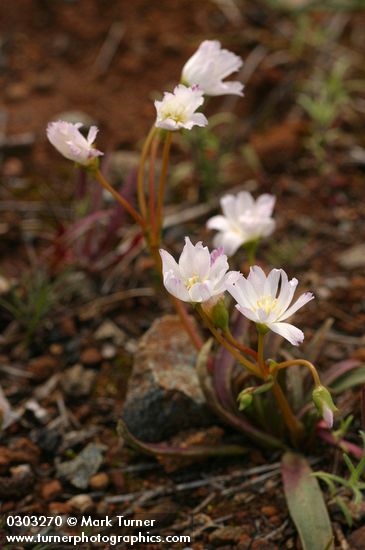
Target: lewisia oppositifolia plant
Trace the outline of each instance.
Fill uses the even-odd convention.
[[[181,80],[172,93],[166,92],[161,100],[155,102],[156,119],[143,145],[137,181],[138,209],[112,187],[97,167],[100,153],[93,145],[97,129],[92,130],[87,139],[80,137],[79,124],[71,127],[60,121],[49,126],[48,137],[57,150],[89,171],[98,181],[123,206],[138,225],[174,306],[198,353],[197,370],[201,386],[210,406],[225,421],[260,445],[283,450],[283,480],[290,511],[300,533],[304,549],[321,550],[333,547],[331,526],[317,480],[309,475],[311,470],[305,457],[295,453],[315,449],[319,437],[356,455],[363,451],[355,445],[334,436],[331,430],[336,410],[329,388],[359,365],[355,362],[344,362],[329,369],[322,380],[315,366],[303,357],[281,361],[267,355],[266,337],[271,332],[281,336],[292,345],[298,346],[304,339],[303,331],[288,321],[297,311],[313,299],[311,292],[305,292],[293,302],[298,280],[290,279],[282,268],[274,269],[267,275],[255,262],[255,252],[260,240],[271,235],[276,225],[272,215],[276,197],[265,194],[255,199],[247,192],[224,196],[221,202],[223,213],[208,220],[208,227],[219,231],[213,239],[217,249],[211,252],[200,242],[193,245],[188,236],[178,262],[160,245],[167,171],[173,135],[182,130],[189,131],[195,126],[205,127],[209,120],[198,109],[203,108],[205,95],[242,94],[242,84],[238,82],[224,82],[225,78],[240,68],[242,62],[238,56],[224,49],[215,41],[205,41],[183,68]],[[213,448],[171,448],[162,444],[148,444],[137,440],[122,421],[119,426],[126,440],[144,452],[184,456],[210,456],[214,454],[244,453],[245,449],[235,444]],[[233,256],[242,246],[251,267],[249,274],[230,271],[227,256]],[[193,308],[212,337],[205,344],[187,314],[186,303]],[[249,321],[256,330],[255,347],[242,339]],[[285,374],[299,366],[306,370],[309,380],[298,375],[290,378],[290,384],[285,384]],[[162,162],[158,180],[155,173],[156,159],[162,145]],[[149,163],[148,186],[145,171],[147,159]],[[308,391],[310,380],[314,389]],[[218,348],[213,351],[213,340]]]

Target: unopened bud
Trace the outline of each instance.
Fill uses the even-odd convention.
[[[237,399],[239,404],[239,409],[240,411],[244,410],[252,404],[253,398],[252,394],[247,392],[246,389],[239,394]]]
[[[210,314],[211,319],[215,327],[220,329],[224,332],[228,330],[229,324],[229,314],[227,309],[223,297],[212,307]]]
[[[327,424],[330,429],[333,425],[333,413],[338,410],[333,401],[330,393],[328,389],[321,385],[319,385],[313,390],[312,397],[314,403],[319,413]]]

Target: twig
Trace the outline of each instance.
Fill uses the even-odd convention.
[[[269,540],[276,537],[277,535],[282,533],[285,529],[289,523],[289,521],[287,518],[280,526],[267,535],[261,538],[261,540]]]
[[[97,314],[113,307],[121,301],[131,298],[144,297],[152,297],[155,293],[153,287],[142,287],[144,288],[139,288],[120,291],[104,297],[98,298],[91,302],[82,306],[79,311],[79,316],[81,320],[88,320],[92,318]]]
[[[26,371],[22,369],[18,368],[8,365],[0,365],[0,371],[4,372],[11,375],[12,376],[26,378],[30,379],[34,378],[34,377],[33,373]]]
[[[106,498],[106,502],[111,503],[116,503],[129,502],[144,496],[145,495],[148,501],[158,496],[170,494],[174,492],[179,492],[198,488],[216,483],[224,482],[228,482],[240,477],[245,477],[263,472],[270,472],[270,476],[272,471],[279,471],[280,467],[280,463],[279,462],[266,466],[260,466],[249,469],[236,471],[228,475],[211,476],[206,478],[178,484],[174,486],[172,485],[159,487],[148,492],[142,491],[120,495],[111,496]],[[139,500],[133,504],[136,506],[140,502]],[[144,498],[143,500],[144,504],[146,502]]]
[[[120,22],[116,20],[111,26],[104,42],[93,65],[92,69],[92,73],[95,78],[101,76],[107,72],[114,56],[125,33],[125,26]]]
[[[241,484],[224,490],[221,492],[221,496],[229,496],[241,491],[242,490],[253,485],[255,485],[264,481],[281,473],[279,467],[277,470],[269,472],[255,478],[248,480]]]

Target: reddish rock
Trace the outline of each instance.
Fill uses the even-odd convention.
[[[0,470],[8,466],[11,462],[11,452],[8,448],[4,447],[0,447]]]
[[[364,550],[365,546],[365,525],[355,530],[348,538],[348,542],[350,546],[351,550]]]
[[[252,540],[252,539],[249,535],[244,533],[240,537],[239,542],[237,546],[237,550],[249,550],[251,546]]]
[[[104,472],[99,472],[101,473],[96,474],[90,478],[89,485],[92,489],[98,490],[102,490],[106,488],[109,484],[109,479],[108,475]]]
[[[68,514],[70,513],[72,509],[71,505],[67,502],[53,502],[49,504],[49,512],[56,515],[58,514],[62,515],[63,514]]]
[[[50,345],[49,350],[50,353],[55,356],[60,356],[64,353],[64,349],[62,345],[60,344],[55,343]]]
[[[97,364],[101,362],[103,358],[101,354],[97,348],[86,348],[81,354],[80,361],[83,365],[88,366],[96,365]]]
[[[9,465],[13,464],[24,463],[28,463],[34,466],[34,465],[38,464],[40,456],[40,450],[34,443],[29,440],[25,438],[19,438],[12,444],[10,448],[6,447],[0,447],[0,469],[2,470],[6,469]]]
[[[238,543],[242,536],[242,528],[238,526],[226,526],[215,530],[214,532],[209,535],[209,540],[213,545],[217,546],[221,546],[222,544],[233,543]]]
[[[77,332],[75,323],[73,318],[71,317],[64,317],[61,322],[61,329],[64,334],[71,337],[75,336],[76,332]]]
[[[34,487],[34,476],[29,464],[22,464],[11,468],[10,469],[10,476],[0,476],[0,499],[20,498],[30,493],[30,492]]]
[[[35,358],[31,360],[28,366],[28,371],[31,372],[36,380],[43,380],[50,377],[52,375],[59,365],[59,363],[56,358],[49,355],[40,356]]]
[[[42,485],[41,492],[43,499],[47,500],[51,500],[57,496],[61,493],[63,489],[61,483],[57,480],[53,480],[51,481],[46,483]]]
[[[261,509],[262,514],[268,517],[271,517],[277,515],[278,511],[278,509],[274,506],[263,506]]]
[[[260,539],[258,539],[253,542],[251,547],[250,550],[279,550],[278,546],[268,540]]]
[[[117,470],[112,470],[109,472],[112,484],[117,492],[123,492],[125,488],[125,477],[123,473],[121,471]]]

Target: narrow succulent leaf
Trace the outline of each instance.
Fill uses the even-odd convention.
[[[347,359],[349,360],[342,361],[331,366],[322,376],[322,385],[329,386],[345,374],[361,366],[361,362],[357,360],[353,359]]]
[[[327,318],[319,328],[311,339],[309,343],[305,347],[305,356],[308,361],[315,363],[319,356],[324,345],[326,341],[327,336],[332,327],[334,322],[334,318]]]
[[[365,470],[365,433],[362,431],[360,431],[360,435],[362,439],[363,443],[363,454],[360,460],[360,461],[356,467],[356,480],[359,481]]]
[[[324,429],[321,427],[317,429],[317,433],[319,437],[327,443],[335,446],[356,458],[360,460],[363,456],[364,452],[362,448],[355,444],[344,439],[336,439],[328,429]]]
[[[331,550],[334,549],[332,529],[328,513],[318,481],[312,474],[312,471],[307,461],[304,457],[290,452],[284,454],[282,461],[282,474],[285,494],[290,514],[294,522],[299,533],[302,545],[304,550],[322,550],[327,547]]]
[[[226,348],[221,347],[218,353],[214,364],[213,375],[213,384],[215,392],[218,397],[219,401],[224,408],[233,411],[236,409],[236,404],[235,399],[232,393],[232,377],[235,361],[233,356]],[[243,334],[246,332],[248,323],[244,317],[237,311],[232,331],[234,338],[240,340]]]
[[[343,458],[351,474],[351,480],[356,480],[357,482],[357,471],[351,460],[348,455],[344,453],[343,456]]]
[[[331,386],[332,391],[337,394],[341,393],[346,390],[357,386],[365,384],[365,366],[359,366],[337,379]]]
[[[352,527],[353,520],[352,519],[351,513],[345,501],[340,497],[335,497],[334,501],[338,506],[342,512],[349,527]]]
[[[316,477],[322,481],[326,484],[331,494],[335,494],[336,490],[336,487],[334,483],[330,477],[328,477],[326,473],[320,472],[316,472],[312,474],[312,475]]]
[[[214,412],[228,424],[247,436],[266,447],[270,447],[283,449],[287,448],[284,443],[277,438],[266,433],[260,430],[255,427],[243,417],[232,413],[223,407],[218,400],[210,377],[207,372],[207,363],[212,343],[211,338],[203,346],[198,356],[196,368],[201,388],[208,404]]]
[[[203,458],[213,456],[242,455],[247,454],[247,449],[238,445],[226,445],[204,446],[200,445],[188,447],[171,446],[163,443],[147,443],[141,441],[131,434],[126,425],[122,420],[119,420],[117,428],[118,434],[133,448],[146,454],[154,456],[167,456],[181,458],[187,457],[194,458]]]

